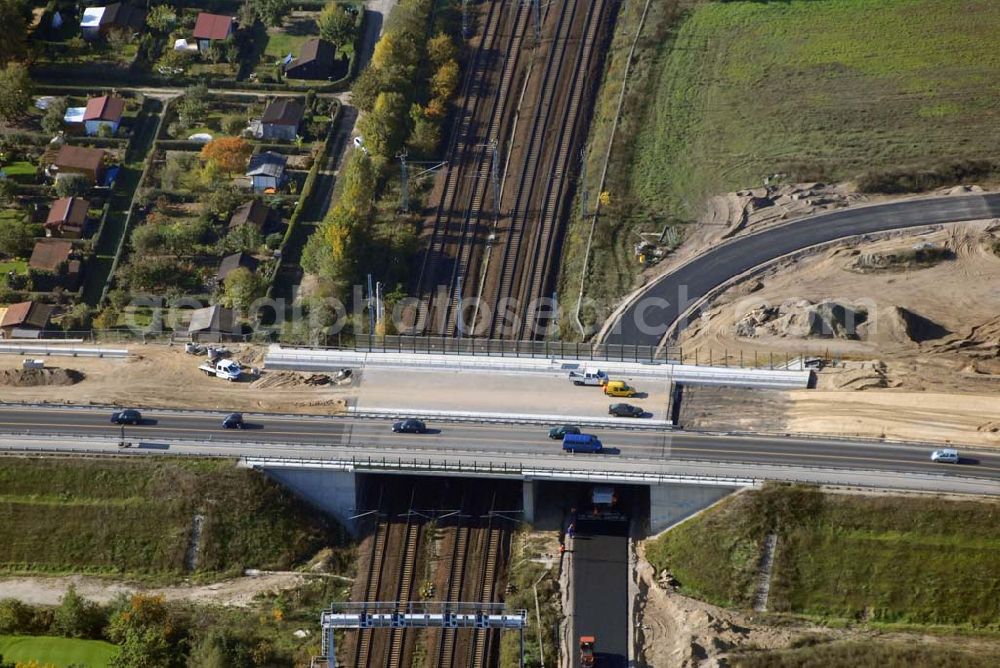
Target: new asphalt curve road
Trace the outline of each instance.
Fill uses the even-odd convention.
[[[604,337],[604,343],[656,346],[676,322],[676,331],[683,329],[685,323],[679,321],[686,311],[707,297],[715,289],[749,271],[803,249],[848,237],[920,226],[1000,217],[1000,193],[910,200],[880,205],[854,207],[808,217],[724,242],[654,281],[630,302]]]
[[[394,434],[389,421],[336,416],[320,417],[244,413],[248,429],[230,431],[221,427],[225,413],[143,410],[143,425],[125,427],[125,438],[138,449],[183,454],[223,454],[229,456],[271,456],[300,458],[431,457],[462,460],[484,455],[512,466],[573,466],[609,470],[627,467],[632,470],[651,469],[682,460],[713,463],[736,462],[763,465],[926,474],[945,480],[953,475],[997,483],[1000,492],[1000,453],[963,451],[963,466],[936,464],[929,461],[930,447],[833,440],[816,440],[771,436],[736,436],[653,430],[593,429],[606,448],[615,448],[615,454],[573,455],[562,453],[560,442],[548,438],[546,427],[534,425],[431,422],[427,434]],[[35,408],[0,404],[0,446],[18,443],[18,436],[53,438],[61,443],[45,449],[86,449],[90,443],[117,443],[122,429],[110,422],[110,409],[71,407]]]

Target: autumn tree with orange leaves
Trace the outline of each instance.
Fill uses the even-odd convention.
[[[219,169],[229,174],[243,170],[246,166],[252,151],[252,146],[248,141],[240,137],[221,137],[208,142],[202,149],[200,157],[208,162],[213,164]]]

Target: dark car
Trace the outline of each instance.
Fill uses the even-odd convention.
[[[642,417],[646,412],[640,407],[625,403],[611,404],[608,410],[609,414],[618,417]]]
[[[222,426],[227,429],[243,429],[245,425],[244,419],[242,413],[233,413],[226,416],[223,421]]]
[[[137,425],[142,422],[142,417],[140,411],[133,409],[128,409],[112,413],[111,418],[111,422],[120,425],[124,424]]]
[[[579,427],[572,425],[564,425],[550,428],[548,435],[549,439],[559,440],[563,439],[564,436],[568,434],[580,434],[581,432]]]
[[[392,431],[398,433],[426,433],[426,427],[425,423],[419,420],[410,418],[397,422],[392,425]]]

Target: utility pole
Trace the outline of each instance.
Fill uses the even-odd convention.
[[[375,327],[373,305],[373,287],[372,276],[369,272],[367,276],[367,280],[368,294],[367,301],[369,317],[369,336],[373,336],[375,333]]]
[[[581,171],[580,182],[581,186],[580,207],[580,216],[581,220],[585,219],[587,214],[588,198],[589,194],[586,181],[587,174],[586,169],[587,165],[586,160],[586,149],[582,147],[580,151],[581,163]]]
[[[541,43],[542,27],[542,23],[540,5],[540,0],[532,0],[535,17],[535,30],[536,44]]]
[[[493,188],[493,198],[494,202],[493,211],[493,223],[495,231],[499,221],[500,189],[498,149],[498,140],[495,138],[491,140],[489,147],[492,153],[491,158],[491,176]]]
[[[400,161],[401,171],[401,209],[403,213],[409,213],[408,171],[408,166],[406,160],[408,154],[405,148],[396,155]]]

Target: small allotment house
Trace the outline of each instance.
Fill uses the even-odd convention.
[[[261,118],[260,129],[260,138],[267,140],[280,140],[295,141],[304,113],[303,105],[293,99],[285,98],[279,98],[270,103],[266,108]]]
[[[331,43],[318,38],[310,38],[302,45],[299,55],[285,65],[285,76],[292,79],[315,80],[329,80],[335,73],[335,49]]]
[[[52,237],[72,239],[80,239],[86,231],[90,201],[80,197],[68,197],[56,200],[51,207],[44,225],[46,237]]]
[[[235,17],[201,12],[197,17],[193,35],[200,52],[205,53],[213,41],[223,41],[230,37],[235,30]]]
[[[275,192],[282,188],[287,182],[286,166],[287,160],[286,156],[270,151],[264,151],[251,156],[246,175],[250,179],[252,189],[256,192]]]
[[[93,136],[98,134],[102,125],[111,128],[111,134],[117,134],[123,116],[125,104],[123,99],[106,95],[95,98],[91,98],[88,102],[83,115],[83,121],[87,135]]]

